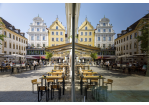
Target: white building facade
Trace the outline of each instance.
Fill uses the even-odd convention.
[[[114,46],[114,36],[115,34],[113,29],[111,28],[113,27],[111,23],[111,26],[109,22],[111,21],[109,19],[104,17],[105,18],[100,19],[99,24],[97,24],[95,32],[95,44],[93,44],[97,47],[104,48],[102,49],[108,48]]]
[[[28,35],[28,46],[39,47],[37,48],[41,47],[45,47],[48,46],[48,31],[46,29],[47,27],[45,22],[44,24],[44,20],[40,17],[39,16],[34,18],[33,19],[33,23],[30,24],[30,27],[27,33]]]

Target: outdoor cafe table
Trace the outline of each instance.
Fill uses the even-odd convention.
[[[88,65],[75,65],[77,69],[78,73],[79,73],[79,72],[78,68],[81,67],[81,68],[86,67],[88,67],[88,71],[90,66]]]
[[[52,70],[52,72],[63,72],[63,70]]]
[[[100,86],[100,79],[102,79],[102,86],[104,86],[104,79],[106,79],[106,78],[98,76],[80,76],[81,78],[80,84],[81,94],[82,96],[82,86],[83,84],[82,79],[90,79],[88,80],[93,79],[98,79],[98,86]]]
[[[61,75],[65,72],[49,72],[47,73],[49,77],[49,74],[54,75]]]
[[[41,86],[43,86],[43,79],[45,79],[45,87],[46,85],[46,80],[49,79],[53,79],[57,80],[63,78],[63,94],[64,96],[65,83],[64,76],[49,76],[43,77],[43,76],[40,78],[38,79],[41,79]]]
[[[67,75],[67,71],[69,66],[67,65],[54,65],[54,69],[57,67],[59,67],[60,70],[60,67],[65,67],[66,69],[66,73]]]
[[[97,72],[82,72],[82,74],[86,75],[90,75],[97,74]]]

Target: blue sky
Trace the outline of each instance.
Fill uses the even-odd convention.
[[[78,27],[85,21],[86,15],[88,19],[88,21],[92,24],[95,29],[96,27],[96,25],[99,24],[99,20],[105,16],[105,17],[110,19],[110,24],[112,24],[115,32],[115,39],[117,36],[116,34],[121,32],[121,30],[124,30],[129,26],[148,13],[149,7],[149,3],[103,3],[81,3],[80,14],[79,18]],[[1,4],[0,5],[0,17],[2,17],[17,28],[17,29],[21,29],[21,32],[25,32],[25,34],[28,39],[27,33],[26,32],[27,32],[29,28],[29,24],[33,22],[32,19],[38,15],[44,19],[44,21],[47,25],[48,28],[56,18],[58,14],[59,21],[61,21],[64,26],[67,27],[66,24],[65,4],[65,3],[19,3],[3,3]]]

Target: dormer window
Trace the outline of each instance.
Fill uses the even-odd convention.
[[[87,27],[85,27],[85,30],[87,30]]]
[[[56,29],[58,29],[58,26],[56,26]]]
[[[103,23],[103,26],[105,26],[105,23]]]
[[[132,29],[129,29],[130,32]]]
[[[41,23],[37,22],[37,26],[38,25]]]
[[[12,27],[8,27],[11,29],[12,31]]]

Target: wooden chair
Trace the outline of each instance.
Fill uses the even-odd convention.
[[[58,91],[58,97],[60,100],[61,94],[61,89],[60,85],[51,85],[51,101],[54,97],[54,89],[57,89]]]
[[[113,80],[111,79],[109,79],[105,82],[104,82],[107,86],[107,84],[111,84],[111,92],[112,90],[112,86]]]
[[[37,82],[37,79],[33,79],[35,80],[31,80],[32,86],[32,91],[34,94],[34,85],[37,84],[37,88],[40,83],[41,85],[41,82]]]
[[[52,79],[47,79],[48,87],[48,89],[51,82],[53,86],[54,80]]]
[[[42,91],[45,90],[45,93],[46,93],[46,101],[48,101],[49,100],[49,88],[47,86],[38,86],[38,102],[40,102],[42,100]],[[41,94],[40,93],[41,93]],[[40,94],[40,95],[39,94]]]

